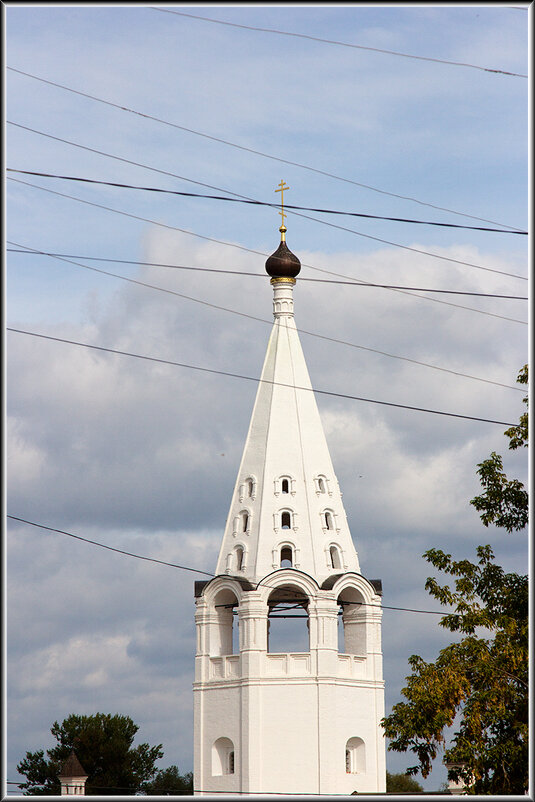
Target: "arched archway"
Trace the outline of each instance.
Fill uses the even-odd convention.
[[[214,595],[213,604],[217,617],[217,621],[212,630],[212,636],[210,640],[210,654],[213,656],[220,656],[233,654],[237,648],[237,621],[234,625],[234,609],[238,604],[238,600],[234,592],[228,588],[223,588]]]
[[[345,654],[366,656],[366,640],[365,601],[363,595],[357,588],[349,586],[342,590],[337,600],[341,608],[341,626],[339,622],[339,651]]]
[[[310,651],[308,609],[309,597],[298,587],[289,583],[278,587],[271,591],[268,598],[268,636],[267,651],[272,653],[305,652]]]

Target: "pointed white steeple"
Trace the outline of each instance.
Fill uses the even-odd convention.
[[[311,576],[320,584],[331,575],[348,571],[360,573],[358,558],[351,535],[294,319],[293,292],[301,265],[285,244],[285,226],[281,226],[281,246],[265,263],[274,291],[273,308],[274,322],[217,564],[216,573],[239,576],[256,583],[273,571],[289,565]]]

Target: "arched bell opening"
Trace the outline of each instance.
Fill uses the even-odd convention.
[[[267,649],[268,653],[310,652],[308,597],[300,588],[288,584],[275,588],[268,597],[268,618]]]
[[[339,595],[337,601],[340,608],[338,622],[338,648],[340,653],[364,656],[366,655],[366,606],[364,597],[358,589],[351,587],[346,587]]]
[[[239,652],[238,633],[238,618],[233,614],[238,605],[238,598],[230,589],[226,588],[219,591],[215,596],[213,601],[215,614],[215,620],[212,625],[212,636],[210,639],[210,652],[211,656],[219,656],[235,654]]]

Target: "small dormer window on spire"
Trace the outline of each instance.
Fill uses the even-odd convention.
[[[330,488],[329,480],[327,478],[325,474],[319,474],[314,478],[315,486],[315,491],[318,496],[321,495],[327,494],[332,497],[332,492]]]
[[[293,531],[297,531],[296,513],[290,508],[284,508],[273,514],[274,524],[274,531],[277,532],[281,529],[286,530],[292,529]]]
[[[240,503],[243,503],[245,499],[249,499],[254,502],[256,496],[257,482],[256,478],[252,475],[246,477],[240,485],[238,494]]]
[[[288,474],[277,476],[274,481],[274,492],[275,496],[284,495],[290,495],[295,496],[295,478]]]
[[[293,549],[289,546],[282,546],[280,554],[280,568],[290,567],[290,569],[293,565]]]
[[[250,534],[251,520],[251,515],[248,509],[243,509],[235,516],[233,524],[233,537],[236,537]]]

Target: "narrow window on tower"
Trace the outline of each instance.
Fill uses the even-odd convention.
[[[330,554],[331,567],[334,569],[340,569],[341,567],[340,551],[336,545],[332,545],[329,550]]]
[[[229,752],[228,759],[228,773],[230,774],[234,774],[235,770],[235,754],[234,750],[233,750]]]
[[[283,529],[287,529],[291,528],[291,515],[289,511],[283,511],[281,514],[281,528]]]
[[[243,565],[244,551],[243,547],[238,546],[236,549],[236,567],[237,571],[239,571],[243,570]]]
[[[252,478],[248,478],[245,483],[245,490],[246,494],[248,497],[252,497],[253,493],[253,482]]]
[[[281,493],[284,494],[288,494],[289,492],[289,481],[287,478],[283,478],[281,484]]]
[[[320,493],[324,493],[326,492],[325,483],[324,479],[322,477],[318,477],[318,489]]]
[[[247,532],[248,528],[249,520],[249,516],[247,512],[243,512],[245,513],[242,513],[242,530],[244,533]]]
[[[281,568],[287,568],[287,567],[291,568],[293,564],[293,554],[291,546],[282,546],[280,554],[280,562]]]
[[[330,511],[326,511],[324,514],[325,524],[325,528],[329,530],[333,530],[334,529],[332,513]]]

